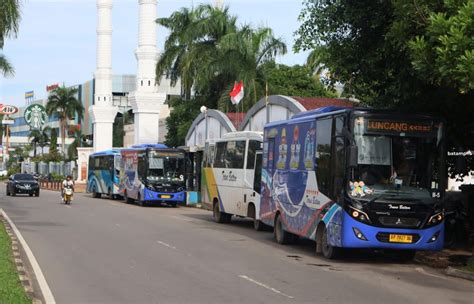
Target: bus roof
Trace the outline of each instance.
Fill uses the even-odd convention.
[[[136,149],[151,148],[159,149],[163,149],[168,148],[165,144],[159,143],[155,143],[157,144],[142,144],[134,145],[130,148]]]
[[[89,155],[92,156],[96,156],[113,155],[120,155],[120,150],[122,149],[110,149],[112,150],[107,150],[103,151],[95,152]]]
[[[378,115],[388,114],[396,118],[414,119],[433,120],[442,120],[438,117],[435,117],[427,115],[412,113],[405,113],[395,110],[380,109],[366,108],[355,108],[332,106],[328,106],[309,111],[303,112],[296,114],[291,118],[287,120],[283,120],[269,123],[265,125],[265,128],[270,127],[287,124],[290,124],[307,121],[316,119],[320,117],[325,117],[331,115],[351,112],[357,115],[361,115],[380,114]]]
[[[218,141],[222,139],[250,139],[263,140],[263,132],[251,131],[241,131],[237,132],[230,132],[223,135],[221,139],[216,139],[216,141]]]

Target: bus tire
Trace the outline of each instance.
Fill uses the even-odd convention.
[[[92,192],[93,199],[94,198],[100,198],[101,196],[101,194],[97,192],[97,190],[96,186],[94,186]]]
[[[115,195],[113,194],[111,189],[109,187],[108,192],[108,198],[111,200],[115,200]]]
[[[291,238],[292,238],[290,233],[284,230],[282,220],[281,222],[281,217],[279,213],[278,212],[275,219],[274,230],[274,237],[276,242],[283,245],[291,242]]]
[[[226,216],[229,215],[225,213],[220,211],[220,208],[218,202],[214,202],[213,211],[213,215],[215,222],[220,223],[225,223],[229,221],[230,219]]]
[[[124,199],[126,203],[130,204],[134,202],[133,199],[129,198],[127,192],[128,191],[124,191]]]
[[[340,249],[341,248],[335,247],[329,244],[327,234],[327,229],[325,225],[321,236],[321,251],[323,255],[326,259],[336,259],[339,253]]]
[[[260,220],[256,219],[256,214],[255,205],[252,203],[251,202],[248,206],[248,213],[247,215],[248,217],[253,219],[253,224],[254,228],[256,231],[260,231],[264,230],[266,225],[261,222]]]

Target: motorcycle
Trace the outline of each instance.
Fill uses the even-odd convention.
[[[70,187],[65,187],[63,191],[63,200],[65,204],[70,204],[73,199],[73,189]]]

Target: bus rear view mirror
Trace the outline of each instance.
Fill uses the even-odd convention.
[[[350,145],[348,148],[348,166],[352,168],[357,167],[358,163],[358,147],[355,145]]]

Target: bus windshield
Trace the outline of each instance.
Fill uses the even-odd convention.
[[[442,123],[436,122],[421,122],[399,121],[362,117],[355,118],[354,136],[358,149],[358,164],[354,172],[354,178],[349,184],[349,194],[354,197],[365,197],[370,200],[379,198],[408,199],[415,199],[422,200],[431,198],[439,189],[439,168],[441,153],[442,129]]]
[[[148,182],[161,182],[165,181],[170,182],[184,182],[185,166],[185,159],[183,153],[175,152],[148,151],[148,165],[146,177]]]

